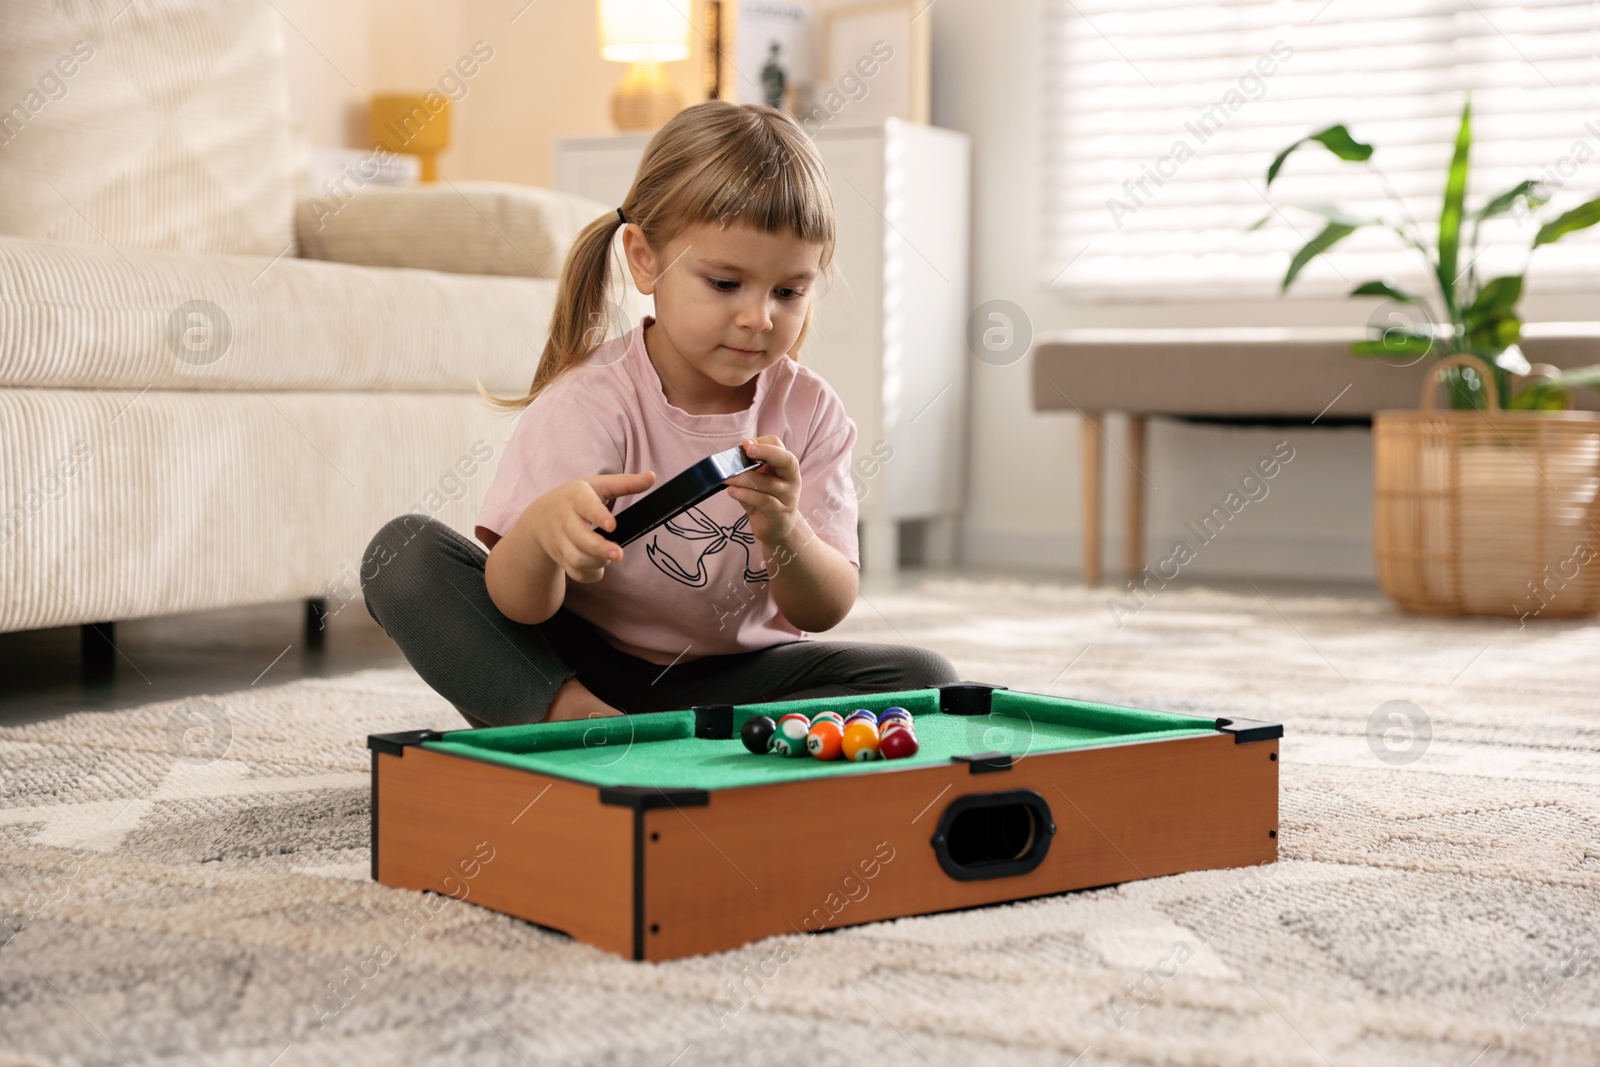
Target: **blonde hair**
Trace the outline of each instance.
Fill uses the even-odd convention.
[[[762,105],[709,101],[681,110],[651,138],[621,209],[627,223],[638,224],[651,248],[660,251],[687,228],[699,224],[744,225],[766,233],[789,232],[803,241],[822,244],[820,269],[827,278],[835,243],[834,207],[821,155],[800,125],[785,112]],[[563,372],[584,362],[605,339],[611,252],[616,230],[625,223],[614,210],[585,226],[569,249],[561,273],[548,339],[527,395],[516,398],[497,397],[478,386],[478,392],[493,406],[514,410],[524,409]],[[812,301],[790,356],[802,346],[812,321]]]

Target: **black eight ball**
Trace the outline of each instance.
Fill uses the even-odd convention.
[[[741,729],[741,739],[745,747],[751,752],[757,754],[766,754],[769,750],[769,744],[776,728],[775,720],[767,716],[758,715],[748,719]]]

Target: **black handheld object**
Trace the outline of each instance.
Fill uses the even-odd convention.
[[[761,461],[748,458],[740,447],[736,446],[700,461],[615,515],[616,523],[614,530],[595,529],[603,537],[624,546],[726,488],[725,479],[761,466]]]

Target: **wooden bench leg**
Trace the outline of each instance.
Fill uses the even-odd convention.
[[[1129,414],[1127,418],[1127,457],[1129,461],[1125,491],[1125,566],[1128,577],[1135,579],[1144,566],[1144,468],[1146,461],[1146,418],[1142,415]]]
[[[1101,489],[1103,414],[1083,412],[1081,416],[1081,450],[1083,579],[1086,585],[1097,585],[1101,579]]]

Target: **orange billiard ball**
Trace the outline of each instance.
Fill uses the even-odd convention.
[[[842,747],[844,758],[854,762],[869,761],[878,758],[880,739],[878,729],[871,722],[857,721],[847,726],[843,734]]]
[[[813,724],[806,738],[806,748],[812,756],[821,760],[834,760],[840,757],[843,747],[843,731],[839,724],[829,719],[821,719]]]

